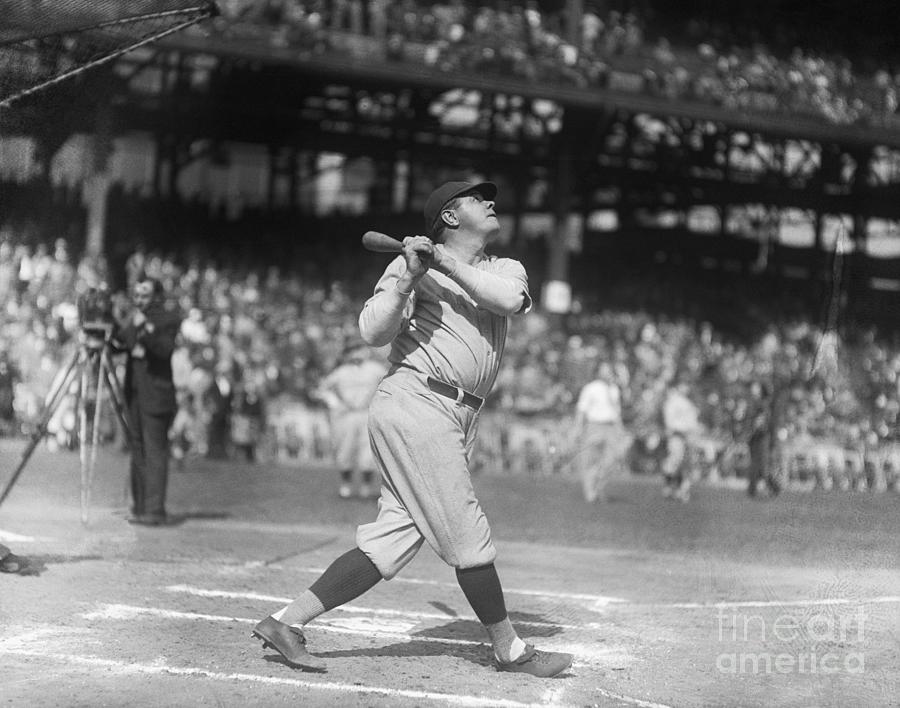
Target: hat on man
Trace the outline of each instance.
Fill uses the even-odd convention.
[[[426,201],[424,209],[425,227],[426,235],[431,237],[443,207],[449,202],[462,194],[474,191],[479,193],[487,200],[493,200],[497,193],[497,186],[491,182],[472,183],[463,181],[452,181],[444,184],[433,191]]]

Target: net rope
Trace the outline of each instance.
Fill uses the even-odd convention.
[[[209,0],[0,0],[0,79],[0,108],[8,106],[47,87],[106,63],[128,52],[156,41],[217,14],[215,4]]]

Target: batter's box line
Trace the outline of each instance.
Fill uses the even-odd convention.
[[[628,696],[597,687],[594,690],[601,695],[606,698],[617,700],[641,708],[672,708],[670,705],[664,704]]]
[[[438,637],[408,633],[408,625],[404,625],[399,631],[395,626],[392,630],[388,624],[380,626],[376,623],[364,623],[355,627],[339,620],[325,620],[320,618],[306,625],[308,629],[369,638],[376,637],[387,640],[407,643],[420,642],[472,647],[486,646],[484,641]],[[259,619],[171,610],[162,608],[119,604],[103,604],[96,610],[80,614],[82,618],[92,621],[125,621],[144,616],[180,621],[186,620],[255,625]],[[588,665],[605,665],[611,663],[619,664],[630,662],[631,656],[612,646],[599,650],[586,644],[555,641],[549,638],[542,638],[541,641],[548,649],[573,653],[580,663]]]
[[[291,678],[267,676],[248,673],[223,673],[197,667],[181,667],[168,665],[164,663],[142,664],[114,660],[93,656],[85,656],[19,649],[7,650],[0,649],[0,653],[57,661],[68,666],[75,665],[99,668],[125,675],[149,675],[205,678],[216,681],[233,683],[237,682],[252,683],[274,686],[285,686],[357,696],[361,694],[373,696],[383,696],[389,699],[402,698],[439,703],[455,706],[478,708],[539,708],[544,703],[525,703],[508,699],[497,699],[461,694],[449,694],[425,691],[333,682],[315,681]]]
[[[217,672],[197,667],[179,667],[168,665],[163,661],[145,664],[106,659],[100,657],[58,653],[0,646],[0,654],[57,661],[67,666],[75,665],[100,668],[125,674],[190,677],[202,678],[229,683],[239,682],[278,686],[286,686],[339,693],[425,700],[455,706],[478,708],[540,708],[549,705],[566,708],[565,704],[550,698],[561,695],[563,688],[546,692],[539,703],[527,703],[506,699],[494,699],[483,696],[475,696],[361,685],[357,683],[324,682],[282,677],[264,676],[258,674]],[[605,698],[641,708],[672,708],[669,705],[629,696],[598,687],[592,690]]]
[[[294,598],[275,596],[249,592],[209,589],[186,585],[172,585],[161,588],[167,592],[188,594],[199,597],[250,600],[283,604],[291,603]],[[410,611],[366,607],[349,604],[336,607],[333,611],[357,614],[367,614],[390,617],[405,617],[423,620],[459,620],[478,621],[474,615],[467,615]],[[598,623],[584,623],[576,625],[547,621],[523,620],[515,619],[514,624],[545,629],[576,630],[583,629],[601,629],[605,626]]]
[[[613,604],[626,602],[623,598],[587,593],[574,593],[528,588],[504,587],[504,593],[560,600],[568,600],[592,603],[594,607],[602,607],[608,604]],[[458,589],[458,584],[441,581],[402,577],[395,577],[388,582],[393,583],[406,584]],[[291,570],[317,575],[324,573],[325,568],[305,567],[298,567]],[[277,566],[267,566],[273,569]]]
[[[574,593],[564,593],[527,589],[514,588],[504,589],[505,594],[513,593],[553,599],[565,599],[575,601],[587,601],[595,603],[588,608],[595,612],[602,612],[610,608],[639,610],[650,609],[716,609],[770,607],[794,607],[838,605],[856,605],[900,603],[900,596],[894,595],[877,596],[869,598],[803,598],[785,600],[730,600],[710,602],[680,602],[658,603],[634,602],[619,597]],[[198,588],[187,585],[171,585],[164,588],[171,592],[184,592],[211,597],[226,597],[286,603],[291,602],[294,598]],[[458,584],[416,579],[393,578],[390,582],[435,586],[458,591]],[[305,568],[304,572],[321,573],[319,569]],[[549,622],[550,626],[564,626]],[[539,623],[533,623],[539,626],[544,626]]]
[[[856,606],[863,605],[900,603],[900,596],[878,596],[870,598],[830,598],[782,600],[746,601],[692,602],[670,603],[622,603],[621,607],[641,609],[714,609],[749,608],[809,607],[837,605],[849,605]]]
[[[0,638],[0,652],[12,651],[30,644],[49,638],[59,638],[61,631],[60,627],[45,625],[23,632],[7,636]],[[86,633],[89,630],[78,630],[71,628],[67,628],[63,631],[70,633],[82,632]]]

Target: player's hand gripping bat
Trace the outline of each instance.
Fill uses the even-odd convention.
[[[362,244],[368,250],[376,252],[403,253],[404,244],[400,241],[380,232],[368,231],[362,236]],[[417,256],[417,263],[412,265],[419,278],[428,268],[439,266],[442,261],[441,255],[428,239],[423,239],[428,245],[428,249],[413,248]],[[407,258],[408,269],[411,264]]]

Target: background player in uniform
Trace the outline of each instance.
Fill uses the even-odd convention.
[[[572,664],[572,654],[538,651],[518,637],[507,614],[503,592],[494,564],[496,553],[488,522],[474,491],[468,468],[479,410],[496,377],[506,341],[507,317],[529,311],[531,304],[524,267],[517,261],[486,256],[484,248],[500,229],[494,210],[495,185],[487,183],[448,182],[432,192],[425,204],[426,236],[407,237],[403,242],[402,255],[389,264],[359,317],[362,336],[372,346],[390,345],[391,369],[378,388],[369,409],[369,434],[383,482],[376,521],[357,528],[357,546],[333,562],[303,595],[282,610],[257,624],[253,634],[281,653],[293,666],[321,668],[324,662],[308,654],[300,627],[326,611],[355,599],[383,579],[393,578],[415,555],[425,541],[456,573],[459,585],[489,635],[498,669],[547,677],[560,674]]]
[[[363,499],[370,498],[376,489],[375,480],[376,466],[369,439],[367,426],[369,405],[380,382],[387,370],[384,364],[373,359],[366,343],[360,338],[354,338],[346,345],[342,362],[320,383],[319,392],[329,405],[331,434],[336,464],[340,472],[339,497],[349,498],[356,494]]]
[[[690,450],[691,437],[700,431],[699,411],[688,395],[689,389],[688,384],[677,376],[666,393],[662,412],[665,435],[666,452],[661,464],[664,481],[663,496],[689,502],[693,471],[691,467]]]
[[[606,488],[610,476],[615,470],[616,465],[622,464],[623,458],[630,442],[622,423],[621,394],[611,365],[606,362],[600,362],[596,377],[582,388],[576,401],[574,427],[573,432],[579,448],[574,459],[577,466],[585,500],[591,504],[599,499],[606,500]]]

